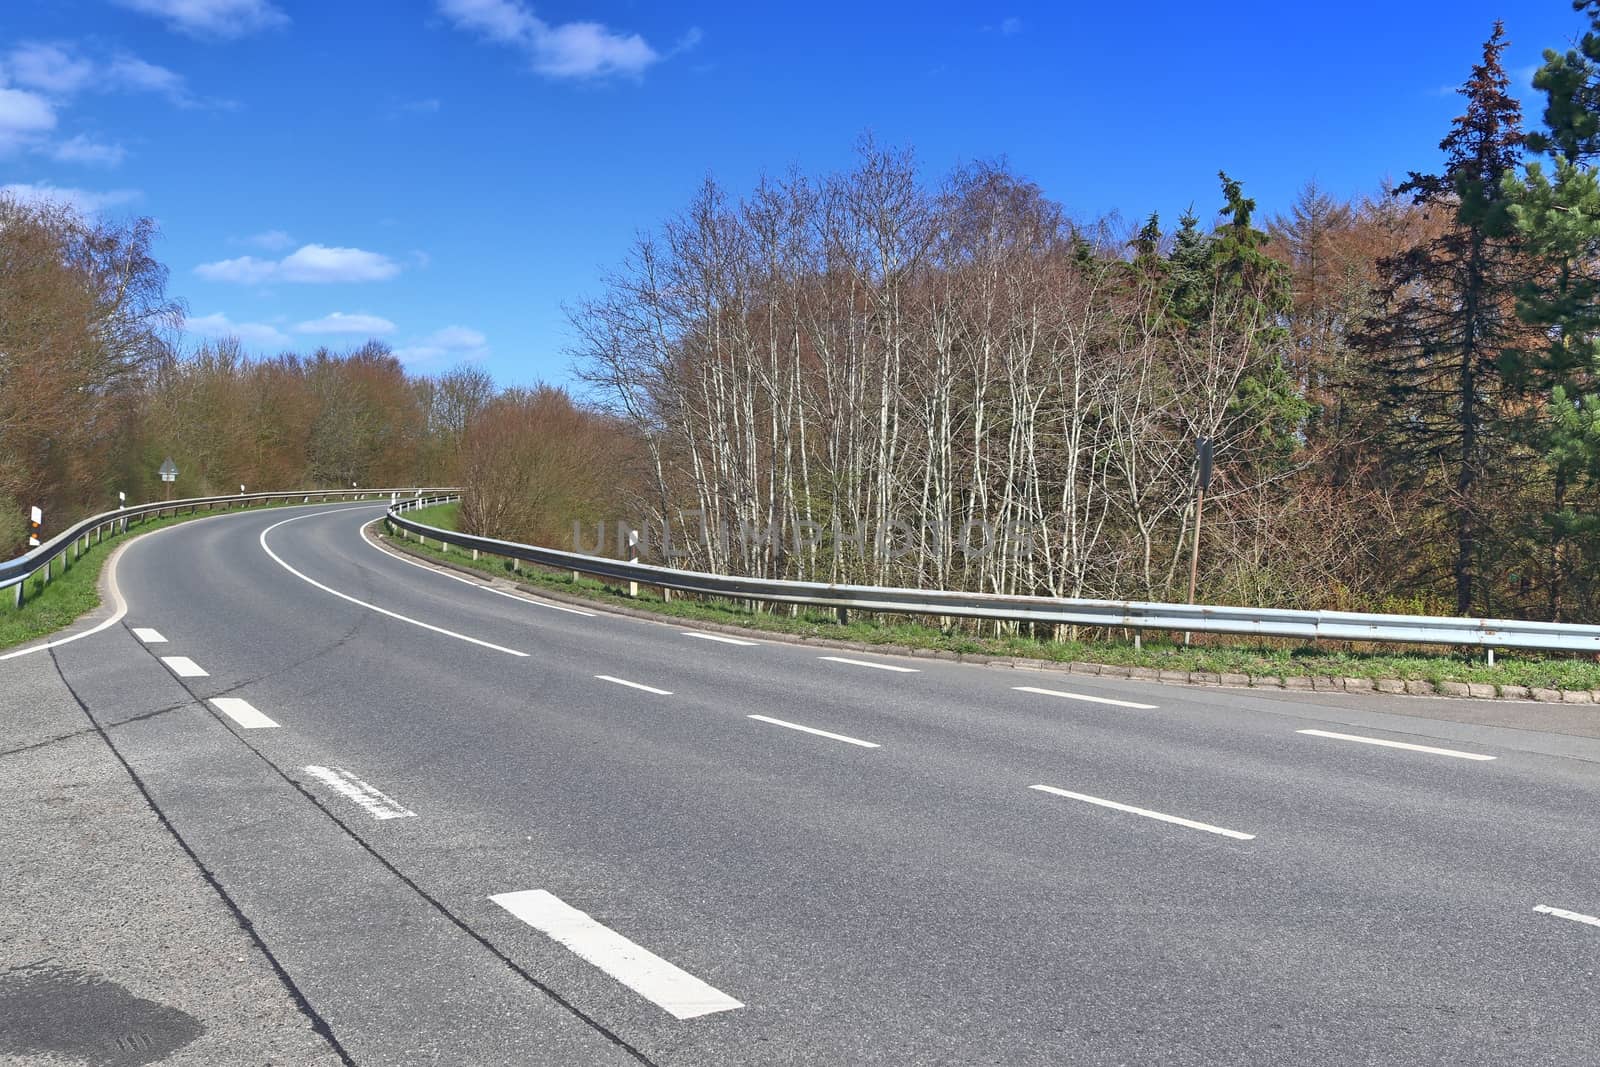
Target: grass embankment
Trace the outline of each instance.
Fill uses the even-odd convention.
[[[131,537],[175,524],[225,512],[201,510],[197,513],[131,522],[126,534],[107,531],[104,541],[93,544],[75,560],[69,547],[64,563],[59,557],[52,565],[52,580],[47,584],[42,570],[26,582],[24,603],[20,610],[15,605],[15,590],[9,587],[0,591],[0,649],[7,649],[45,637],[68,626],[100,605],[99,577],[106,560],[116,547]],[[235,507],[234,511],[284,507],[280,502],[269,505],[252,505],[247,508]]]
[[[806,637],[819,637],[886,646],[1064,662],[1086,662],[1163,670],[1272,677],[1342,677],[1483,683],[1557,689],[1600,689],[1600,663],[1572,658],[1546,658],[1534,653],[1498,652],[1495,666],[1489,666],[1481,654],[1391,650],[1361,651],[1309,645],[1227,643],[1225,636],[1197,635],[1204,643],[1186,647],[1163,635],[1147,634],[1139,650],[1129,640],[1057,641],[1021,636],[982,637],[956,630],[948,631],[906,617],[858,616],[841,625],[830,611],[751,611],[741,602],[683,596],[664,601],[658,590],[641,586],[638,598],[629,597],[624,589],[597,580],[525,565],[516,576],[524,584],[677,618]],[[414,538],[405,542],[408,549],[499,577],[512,570],[510,560],[486,557],[474,562],[468,550],[442,550],[433,542],[423,548]],[[454,530],[458,505],[445,504],[406,513],[418,522]]]

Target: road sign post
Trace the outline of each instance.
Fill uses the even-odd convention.
[[[161,466],[158,472],[166,487],[165,494],[165,500],[172,500],[172,489],[179,472],[172,458],[167,456]]]

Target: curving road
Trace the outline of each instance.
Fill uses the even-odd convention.
[[[115,571],[128,614],[109,630],[46,652],[175,836],[274,963],[276,979],[334,1056],[362,1064],[1179,1064],[1600,1062],[1600,881],[1600,740],[1576,712],[1539,730],[1484,724],[1468,702],[1171,687],[736,639],[509,594],[394,556],[362,535],[378,506],[252,512],[184,525],[129,544]]]

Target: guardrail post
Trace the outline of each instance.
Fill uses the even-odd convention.
[[[1495,654],[1495,649],[1491,647],[1486,648],[1487,656],[1487,665],[1493,667],[1496,661]]]
[[[847,608],[841,606],[836,608],[836,616],[837,620],[840,625],[847,625],[849,621],[849,613]]]

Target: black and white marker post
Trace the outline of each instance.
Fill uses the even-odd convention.
[[[1212,477],[1214,461],[1213,442],[1208,438],[1199,438],[1197,442],[1196,510],[1191,551],[1191,565],[1188,595],[1188,603],[1195,604],[1197,589],[1198,561],[1204,498]],[[1185,631],[1185,646],[1191,643],[1191,633]]]

